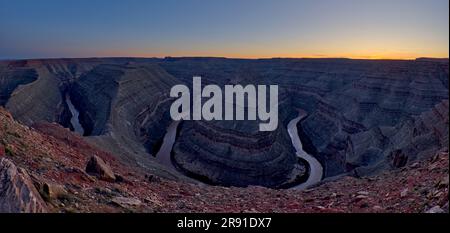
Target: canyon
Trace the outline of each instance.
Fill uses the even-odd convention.
[[[122,162],[114,155],[88,142],[87,138],[56,123],[43,122],[34,124],[30,127],[20,123],[6,110],[0,106],[0,212],[30,212],[75,213],[110,212],[133,213],[137,212],[154,213],[203,213],[207,212],[222,213],[363,213],[371,212],[380,213],[388,212],[393,213],[448,213],[449,167],[448,149],[444,148],[435,153],[399,169],[389,170],[377,175],[359,178],[351,175],[344,175],[335,179],[326,178],[319,183],[304,190],[294,189],[272,189],[259,186],[237,187],[229,187],[199,184],[162,177],[141,166],[134,166],[128,162]],[[301,118],[297,117],[290,121],[295,122]]]
[[[307,114],[295,125],[304,151],[318,162],[323,171],[321,176],[325,181],[343,176],[366,177],[401,168],[426,159],[448,146],[448,60],[361,60],[339,59],[254,59],[188,58],[106,58],[21,60],[0,62],[0,103],[23,125],[31,126],[44,122],[54,122],[79,134],[89,143],[110,153],[114,158],[130,167],[136,167],[162,178],[183,182],[242,187],[261,186],[278,189],[295,187],[309,180],[312,162],[298,158],[288,127],[289,123],[298,116],[298,109],[303,109]],[[170,106],[175,100],[169,93],[174,85],[192,85],[193,76],[201,76],[204,85],[279,85],[279,106],[278,127],[273,131],[259,131],[260,120],[224,121],[215,120],[183,121],[177,123],[173,137],[173,148],[164,148],[164,138],[173,122],[170,116]],[[164,162],[158,161],[158,153],[162,149],[171,154]],[[73,120],[75,108],[79,114],[78,123]]]
[[[257,89],[254,85],[248,85],[244,87],[241,85],[225,85],[224,90],[225,94],[222,93],[222,89],[216,85],[206,85],[202,91],[201,77],[193,77],[192,100],[191,97],[191,92],[187,86],[183,85],[177,85],[171,88],[170,97],[180,97],[171,104],[170,114],[173,120],[204,120],[208,121],[215,120],[244,120],[246,114],[248,120],[256,120],[257,116],[261,121],[268,121],[268,123],[262,123],[258,126],[260,131],[272,131],[277,128],[278,120],[278,86],[274,85],[270,86],[269,108],[267,108],[267,97],[266,86],[259,84]],[[203,98],[208,98],[204,104],[201,103]],[[191,115],[191,101],[192,103],[192,118]]]

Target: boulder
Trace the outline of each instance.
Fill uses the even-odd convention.
[[[432,214],[441,213],[445,213],[445,211],[439,206],[435,206],[430,209],[425,212],[428,213],[434,213]]]
[[[30,213],[43,212],[47,212],[47,207],[45,203],[34,186],[30,177],[24,169],[16,167],[13,162],[5,158],[0,158],[0,212],[9,213],[14,213],[25,212]]]
[[[357,192],[358,195],[362,195],[367,196],[369,195],[369,192],[365,191],[361,191]]]
[[[53,199],[57,199],[67,197],[67,192],[64,186],[52,183],[49,183],[47,182],[42,185],[42,190],[43,196],[44,196],[50,200]]]
[[[139,206],[141,205],[141,201],[135,198],[117,197],[116,197],[112,199],[111,202],[117,205],[122,207]]]
[[[116,177],[113,172],[110,166],[104,162],[101,158],[96,155],[95,155],[93,156],[92,156],[87,164],[86,168],[86,172],[93,175],[97,176],[98,178],[102,180],[114,182],[116,179]]]

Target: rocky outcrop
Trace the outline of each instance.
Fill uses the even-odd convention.
[[[403,167],[416,161],[425,159],[428,156],[435,153],[441,149],[447,147],[449,142],[448,136],[449,132],[449,120],[448,116],[449,108],[449,104],[448,100],[443,100],[429,111],[425,112],[418,116],[400,123],[392,127],[377,127],[367,131],[350,136],[352,150],[348,150],[347,157],[347,162],[358,167],[355,171],[358,175],[372,174],[382,170],[387,169]]]
[[[139,200],[134,198],[116,197],[112,199],[111,202],[121,207],[127,208],[129,207],[136,206],[140,206],[142,202]]]
[[[37,79],[37,74],[35,70],[31,68],[4,67],[6,68],[0,69],[0,107],[6,104],[14,90],[21,85],[25,85],[34,81]]]
[[[71,81],[97,64],[97,61],[93,61],[81,63],[77,63],[75,59],[51,59],[47,60],[28,60],[13,62],[9,63],[7,71],[16,73],[10,79],[14,78],[13,80],[15,84],[22,84],[14,89],[4,92],[0,89],[0,95],[4,95],[10,92],[10,97],[3,103],[10,112],[14,115],[17,120],[29,125],[40,121],[55,122],[65,126],[69,126],[70,113],[64,99],[64,94],[66,87]],[[20,71],[28,71],[24,74],[16,74]]]
[[[40,192],[41,190],[41,196],[42,196],[48,200],[56,199],[61,198],[65,198],[67,195],[67,191],[66,191],[64,186],[62,185],[57,184],[48,182],[44,182],[46,183],[43,183]]]
[[[29,213],[44,212],[48,211],[45,202],[44,202],[35,188],[31,179],[26,170],[17,167],[9,160],[5,158],[0,158],[0,212],[12,213],[25,212]]]
[[[90,158],[90,159],[87,164],[85,169],[87,173],[97,176],[99,179],[107,181],[111,181],[111,182],[116,180],[116,177],[113,172],[110,166],[105,163],[101,158],[95,155]]]

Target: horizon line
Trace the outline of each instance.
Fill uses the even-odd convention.
[[[149,59],[157,59],[180,58],[207,58],[226,59],[257,60],[261,60],[268,59],[266,60],[275,59],[326,59],[361,60],[388,60],[411,61],[422,59],[449,60],[449,57],[431,57],[426,56],[407,58],[389,58],[377,57],[373,58],[355,57],[336,57],[332,56],[328,57],[324,56],[315,56],[285,57],[281,56],[267,57],[244,57],[222,56],[192,56],[186,55],[188,56],[97,56],[75,57],[47,57],[25,58],[0,58],[0,61],[13,61],[36,60],[47,60],[70,59],[96,59],[119,58],[126,58]]]

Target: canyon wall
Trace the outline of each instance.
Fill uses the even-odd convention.
[[[302,161],[297,160],[286,131],[287,123],[297,116],[297,109],[304,109],[309,115],[299,123],[298,128],[306,151],[316,157],[324,167],[325,177],[348,173],[360,176],[374,174],[386,169],[394,169],[410,163],[446,146],[448,130],[448,103],[448,62],[421,59],[412,61],[328,59],[264,59],[186,58],[149,59],[127,58],[95,58],[89,59],[62,59],[11,61],[0,62],[0,105],[5,106],[20,122],[30,125],[39,121],[55,122],[70,128],[70,115],[64,96],[69,94],[73,103],[80,112],[80,119],[87,140],[112,152],[123,160],[172,177],[180,177],[157,164],[151,155],[157,152],[170,121],[169,108],[172,100],[168,95],[171,87],[176,84],[191,85],[193,76],[202,76],[203,84],[279,85],[279,128],[272,132],[257,132],[257,122],[183,122],[180,126],[172,157],[174,164],[184,173],[211,183],[236,186],[255,185],[280,187],[306,175],[306,168]]]

